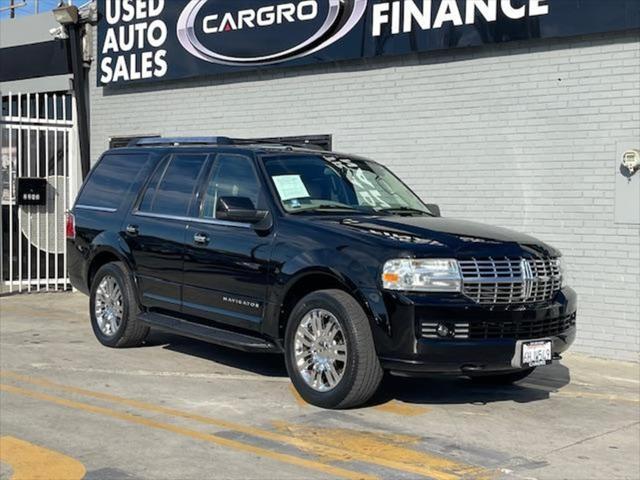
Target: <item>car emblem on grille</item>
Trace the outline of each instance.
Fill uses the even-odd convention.
[[[532,270],[531,265],[527,259],[521,259],[520,265],[520,269],[522,273],[522,282],[523,286],[522,293],[522,299],[525,300],[532,296],[534,282],[538,281],[537,280]]]

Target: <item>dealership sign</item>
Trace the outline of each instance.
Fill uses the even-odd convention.
[[[635,0],[265,0],[99,0],[98,45],[98,84],[103,85],[158,80],[167,80],[278,66],[289,66],[465,47],[519,40],[550,38],[640,28],[640,14]]]

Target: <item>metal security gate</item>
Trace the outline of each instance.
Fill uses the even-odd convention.
[[[65,213],[75,198],[78,172],[76,157],[74,115],[74,98],[68,93],[18,94],[9,93],[2,96],[2,115],[0,119],[0,136],[2,200],[1,247],[1,274],[0,293],[63,290],[68,288],[65,230]],[[45,205],[25,205],[18,199],[17,191],[20,180],[26,178],[38,178],[46,180]]]

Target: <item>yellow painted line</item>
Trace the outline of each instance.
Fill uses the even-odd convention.
[[[369,407],[375,410],[387,413],[403,416],[411,416],[409,417],[418,416],[426,413],[430,410],[427,407],[411,405],[394,400],[382,404]],[[290,385],[290,390],[297,404],[303,407],[309,405],[299,394],[293,385]]]
[[[114,418],[132,423],[175,433],[194,439],[204,441],[225,447],[249,453],[297,466],[317,471],[327,475],[332,475],[337,477],[356,480],[377,478],[365,474],[286,454],[280,453],[222,437],[185,428],[98,406],[71,400],[5,384],[0,384],[0,391],[11,393],[83,411]]]
[[[293,446],[299,449],[327,458],[344,459],[346,453],[342,447],[328,444],[320,444],[312,438],[307,439],[288,434],[279,433],[200,415],[113,395],[61,384],[44,379],[40,379],[5,371],[0,371],[0,377],[10,378],[30,384],[95,398],[169,416],[182,418],[235,431],[256,437]],[[383,458],[374,451],[361,451],[349,452],[349,460],[362,462],[439,480],[457,480],[461,476],[450,472],[457,472],[476,471],[476,468],[437,456],[411,450],[422,455],[418,463],[412,462],[407,463],[392,457]],[[305,401],[300,398],[301,403]]]
[[[379,465],[389,466],[390,462],[403,464],[405,472],[424,475],[429,471],[432,478],[472,478],[476,479],[489,478],[489,471],[481,467],[470,466],[431,454],[410,448],[421,440],[419,436],[375,432],[357,431],[341,428],[318,427],[313,425],[297,425],[284,422],[273,422],[279,431],[292,437],[312,441],[316,445],[331,447],[332,452],[340,452],[337,456],[332,455],[328,459],[333,460],[352,461],[368,455],[375,456]]]
[[[9,465],[14,470],[10,480],[81,480],[87,473],[82,463],[72,458],[57,452],[8,436],[0,437],[0,461]]]
[[[422,415],[428,412],[430,410],[425,407],[412,405],[401,402],[393,400],[386,403],[374,406],[375,410],[396,415],[412,417]]]

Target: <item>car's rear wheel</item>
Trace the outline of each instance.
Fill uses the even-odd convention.
[[[507,373],[491,374],[470,377],[473,381],[480,384],[493,385],[508,385],[524,379],[535,371],[535,367]]]
[[[326,408],[346,408],[358,406],[366,402],[376,392],[383,376],[383,372],[376,354],[368,318],[362,308],[354,298],[347,293],[340,290],[323,290],[306,295],[296,306],[292,312],[288,323],[285,337],[287,369],[294,386],[304,400],[314,405]]]
[[[120,348],[139,346],[144,341],[150,329],[137,318],[140,311],[136,300],[133,282],[126,266],[121,262],[113,262],[100,267],[93,280],[90,295],[90,312],[92,328],[97,339],[105,346]]]

